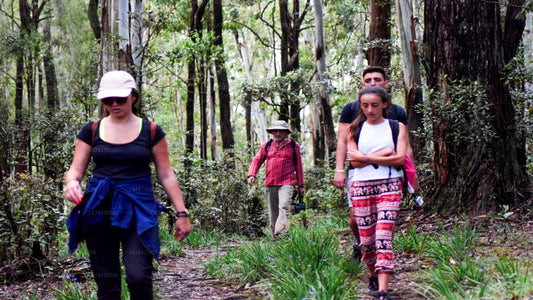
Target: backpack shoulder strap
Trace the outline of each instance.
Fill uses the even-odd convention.
[[[150,127],[150,143],[154,143],[153,142],[155,138],[156,129],[157,123],[153,122],[151,122]]]
[[[293,162],[296,167],[297,164],[297,157],[295,149],[296,142],[295,141],[291,139],[290,142],[292,148],[293,154]]]
[[[98,129],[98,125],[99,121],[97,120],[95,121],[93,121],[92,124],[91,129],[92,127],[91,147],[94,142],[97,129]]]
[[[363,125],[364,121],[363,123],[361,123],[359,127],[359,131],[357,137],[356,143],[358,146],[358,143],[361,132]]]
[[[269,158],[268,157],[268,151],[273,141],[273,139],[269,139],[266,144],[265,153],[265,159]]]
[[[389,119],[389,124],[391,128],[392,132],[392,136],[394,144],[394,149],[396,152],[398,138],[399,132],[399,125],[397,120]]]

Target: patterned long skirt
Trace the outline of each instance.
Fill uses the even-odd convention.
[[[360,244],[362,255],[361,261],[368,265],[374,264],[377,273],[393,273],[394,267],[392,244],[393,233],[398,212],[401,204],[402,188],[400,178],[389,178],[391,179],[364,181],[354,181],[350,187],[350,193],[352,206],[351,211],[352,216],[357,223],[360,236]]]

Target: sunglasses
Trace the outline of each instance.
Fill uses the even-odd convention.
[[[113,105],[113,102],[116,102],[118,106],[119,105],[122,105],[126,103],[128,99],[128,97],[108,97],[110,98],[105,98],[101,100],[103,104],[108,106]]]

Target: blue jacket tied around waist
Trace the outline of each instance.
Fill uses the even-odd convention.
[[[100,179],[92,177],[87,186],[84,197],[90,195],[85,205],[78,205],[74,207],[67,220],[67,228],[70,234],[69,243],[69,253],[73,253],[76,249],[79,242],[83,240],[81,227],[86,228],[94,224],[104,221],[105,216],[104,209],[104,200],[112,189],[113,193],[109,215],[111,226],[123,229],[127,229],[131,226],[135,226],[137,233],[145,247],[149,250],[156,259],[158,258],[160,249],[159,233],[158,228],[158,214],[165,210],[165,207],[155,200],[151,185],[151,178],[148,176],[140,178],[128,180],[113,180],[109,178]],[[83,225],[80,223],[83,218]]]

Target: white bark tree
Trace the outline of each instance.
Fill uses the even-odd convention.
[[[102,7],[101,22],[102,34],[100,42],[101,55],[99,72],[102,76],[105,72],[116,69],[125,70],[133,74],[136,79],[139,92],[142,83],[143,67],[143,54],[144,44],[143,37],[144,33],[142,17],[143,9],[143,5],[142,0],[105,0]],[[103,116],[103,109],[99,102],[99,117]]]
[[[413,11],[410,0],[396,0],[397,24],[399,33],[398,35],[401,47],[401,53],[403,64],[404,85],[405,97],[405,104],[408,120],[408,127],[410,134],[411,143],[415,149],[423,147],[422,142],[412,133],[416,131],[418,127],[422,125],[422,114],[416,109],[416,105],[422,102],[422,77],[420,71],[420,64],[418,52],[418,43],[416,35],[416,27],[418,24],[418,18],[413,15]],[[418,157],[422,151],[415,151],[415,157]]]
[[[326,63],[326,55],[324,37],[323,15],[322,4],[322,0],[314,0],[313,2],[315,22],[315,64],[317,72],[316,78],[318,79],[320,85],[317,96],[317,105],[319,109],[319,120],[314,122],[314,126],[320,126],[323,130],[323,134],[327,151],[320,159],[328,159],[328,157],[334,157],[333,153],[335,152],[337,139],[336,139],[330,104],[329,89],[329,81]],[[315,156],[315,164],[318,162]]]
[[[257,136],[257,140],[262,143],[268,140],[268,135],[266,131],[267,125],[266,118],[264,112],[260,110],[259,102],[252,99],[251,104],[251,119],[254,120],[251,125],[252,132]],[[253,83],[252,66],[250,50],[247,45],[243,42],[237,41],[239,50],[243,61],[244,67],[246,73],[247,83]]]

